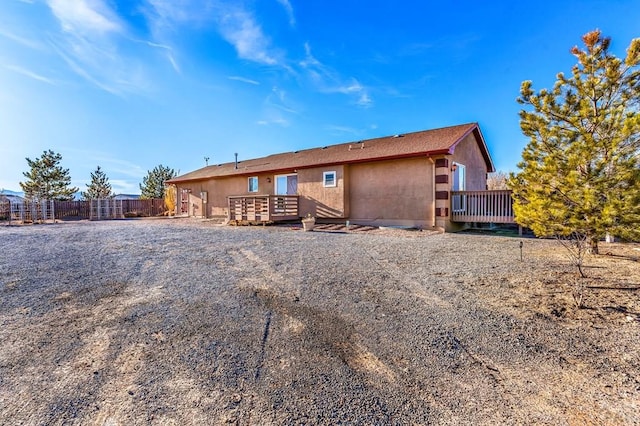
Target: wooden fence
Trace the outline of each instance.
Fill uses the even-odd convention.
[[[57,220],[88,219],[95,218],[95,208],[93,209],[94,213],[92,218],[91,201],[49,201],[47,206],[52,205],[52,207],[46,212]],[[145,217],[158,216],[164,214],[166,210],[163,199],[141,199],[137,200],[118,200],[118,206],[122,206],[121,211],[121,216],[128,217]],[[17,201],[0,200],[0,221],[33,221],[32,212],[36,203],[25,201],[15,202]]]
[[[147,217],[158,216],[164,214],[166,210],[163,199],[139,199],[137,200],[118,200],[118,204],[122,203],[122,215],[125,217]],[[55,204],[55,219],[74,218],[88,219],[92,218],[91,211],[91,201],[69,201],[65,202],[57,201]]]

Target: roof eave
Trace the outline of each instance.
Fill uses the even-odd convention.
[[[283,168],[266,169],[258,171],[238,170],[228,174],[218,175],[213,175],[182,179],[178,178],[174,178],[166,181],[166,183],[173,184],[202,181],[210,179],[223,178],[235,176],[249,176],[259,174],[270,173],[274,174],[299,170],[325,167],[346,164],[358,164],[370,162],[385,161],[400,159],[424,157],[432,157],[438,155],[449,155],[453,152],[452,148],[446,149],[417,152],[395,155],[349,160],[334,162],[319,163],[308,165],[294,166]]]
[[[456,146],[470,134],[472,133],[476,133],[477,137],[476,139],[479,141],[479,146],[487,167],[487,173],[495,172],[494,164],[489,153],[488,148],[485,141],[479,126],[478,123],[474,123],[474,126],[469,129],[454,142],[449,149],[448,154],[452,155],[454,151]]]

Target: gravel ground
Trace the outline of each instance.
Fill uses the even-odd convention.
[[[552,241],[525,239],[522,262],[517,238],[462,234],[432,234],[417,231],[305,232],[289,227],[222,227],[189,218],[68,223],[0,228],[0,424],[236,424],[247,425],[314,424],[640,424],[640,290],[639,246],[614,244],[601,247],[606,255],[587,259],[586,309],[576,309],[571,296],[571,285],[578,280],[561,248]]]

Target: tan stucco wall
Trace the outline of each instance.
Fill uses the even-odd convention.
[[[217,216],[227,216],[228,212],[228,201],[227,197],[230,195],[261,195],[274,194],[275,189],[274,174],[257,174],[258,178],[258,192],[248,193],[248,180],[249,176],[238,176],[218,178],[209,180],[183,183],[177,185],[178,189],[178,198],[182,188],[190,189],[191,193],[189,199],[189,216],[203,217],[203,204],[199,194],[206,190],[208,201],[206,204],[206,217]]]
[[[337,165],[328,167],[298,170],[299,215],[304,216],[308,213],[319,218],[348,218],[348,185],[346,181],[348,166]],[[199,195],[203,191],[208,191],[207,217],[216,216],[226,216],[228,212],[228,195],[270,195],[275,194],[275,174],[257,174],[258,180],[258,192],[248,193],[248,176],[218,178],[209,180],[185,183],[178,185],[178,194],[183,187],[191,190],[189,208],[189,216],[202,216],[203,206]],[[337,186],[324,188],[323,183],[323,175],[324,171],[336,171]],[[279,174],[288,174],[284,172]]]
[[[349,166],[341,165],[336,165],[327,167],[308,169],[303,169],[298,171],[298,193],[300,197],[299,202],[299,211],[301,217],[310,214],[318,218],[347,218],[349,214],[348,195],[348,172]],[[323,182],[323,173],[332,171],[336,172],[336,187],[324,187]]]
[[[466,169],[466,190],[486,190],[486,185],[487,165],[473,133],[471,133],[455,147],[453,155],[449,157],[455,163],[463,164]]]
[[[350,220],[354,223],[371,224],[408,225],[424,227],[431,226],[433,218],[432,202],[433,198],[433,165],[427,157],[354,164],[349,167],[350,195]]]

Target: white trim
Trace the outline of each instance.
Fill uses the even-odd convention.
[[[452,191],[466,191],[466,169],[465,165],[458,163],[453,162],[453,167],[454,169],[452,175]],[[457,183],[456,180],[456,174],[457,176]],[[458,184],[456,187],[456,183]]]
[[[285,187],[285,193],[283,194],[279,194],[278,191],[278,178],[281,177],[297,176],[297,173],[290,173],[288,174],[283,174],[275,175],[274,178],[274,194],[277,195],[296,195],[294,194],[287,194],[287,187]]]
[[[466,168],[463,164],[455,163],[454,161],[453,166],[454,170],[452,172],[452,191],[466,191]],[[452,200],[451,204],[452,212],[459,213],[466,211],[466,196],[457,194],[452,196]]]
[[[323,172],[323,186],[326,187],[337,187],[337,175],[336,171],[325,171],[327,172]],[[327,184],[327,178],[329,175],[333,175],[332,183]]]

